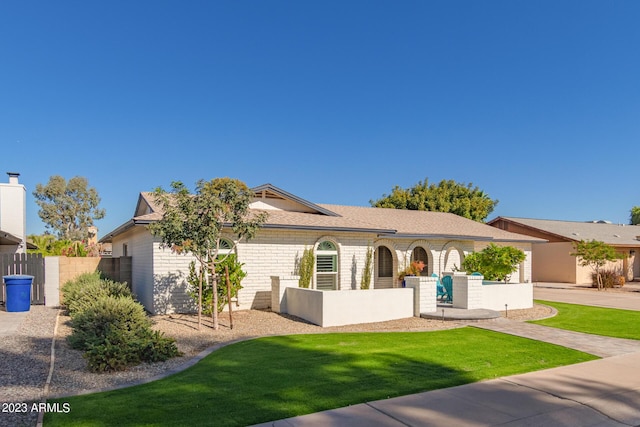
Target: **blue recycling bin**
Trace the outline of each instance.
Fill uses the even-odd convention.
[[[34,276],[26,275],[11,275],[3,277],[6,288],[6,299],[5,303],[7,312],[22,312],[30,310],[31,300],[31,294],[32,284]]]

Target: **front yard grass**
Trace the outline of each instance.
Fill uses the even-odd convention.
[[[47,413],[44,426],[192,426],[197,425],[242,426],[397,396],[597,359],[592,355],[550,344],[474,328],[460,328],[442,331],[393,333],[341,333],[268,337],[232,344],[213,353],[191,368],[162,380],[115,391],[58,399],[51,402],[70,403],[70,413]]]
[[[558,310],[558,314],[551,318],[529,322],[537,324],[586,333],[613,337],[640,340],[640,311],[606,308],[564,303],[544,301],[537,301],[535,302],[553,307]]]

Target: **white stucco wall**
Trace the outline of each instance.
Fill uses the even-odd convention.
[[[0,252],[22,253],[26,253],[26,188],[17,182],[17,178],[10,178],[16,182],[4,183],[0,183],[0,230],[11,234],[21,239],[23,243],[20,245],[0,245]]]
[[[320,326],[324,327],[366,323],[408,318],[413,316],[414,298],[414,291],[410,288],[388,289],[337,291],[323,291],[295,288],[286,288],[287,313],[303,318]]]

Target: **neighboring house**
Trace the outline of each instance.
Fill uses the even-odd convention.
[[[623,254],[625,258],[604,268],[616,268],[629,281],[640,277],[640,226],[611,224],[605,221],[580,222],[504,217],[499,217],[492,220],[487,224],[503,230],[545,239],[549,242],[533,245],[532,277],[534,282],[561,282],[581,284],[591,284],[592,269],[580,266],[576,258],[570,255],[574,250],[574,243],[583,240],[587,241],[594,240],[601,241],[614,247],[618,252]]]
[[[493,243],[518,247],[528,255],[512,278],[517,282],[531,282],[531,245],[542,239],[511,233],[449,213],[400,210],[379,208],[314,204],[269,184],[251,189],[256,194],[250,208],[268,212],[268,219],[253,240],[240,242],[236,249],[238,258],[247,274],[238,297],[238,303],[241,309],[270,307],[272,277],[289,277],[296,274],[297,266],[305,248],[314,248],[316,257],[316,266],[311,288],[325,290],[359,290],[368,246],[374,250],[374,269],[371,288],[389,288],[401,286],[397,272],[414,260],[423,260],[426,266],[422,275],[439,274],[459,268],[465,255]],[[150,313],[184,312],[193,310],[193,300],[188,296],[186,276],[192,257],[173,253],[161,247],[161,242],[150,234],[147,225],[162,218],[162,214],[151,193],[141,193],[132,219],[101,239],[101,243],[112,243],[113,257],[132,256],[132,290]],[[233,247],[230,236],[224,247]]]
[[[0,253],[26,253],[27,246],[26,237],[26,190],[24,186],[18,182],[19,173],[8,172],[9,178],[9,183],[0,183]]]

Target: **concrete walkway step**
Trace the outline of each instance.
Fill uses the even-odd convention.
[[[466,321],[481,320],[496,319],[502,316],[497,311],[486,309],[466,309],[454,308],[450,306],[439,305],[435,312],[421,313],[422,318],[450,321]]]
[[[470,323],[470,326],[518,336],[554,344],[581,351],[601,357],[610,357],[633,353],[640,352],[640,341],[602,336],[564,330],[546,326],[511,320],[502,318],[490,321]]]

